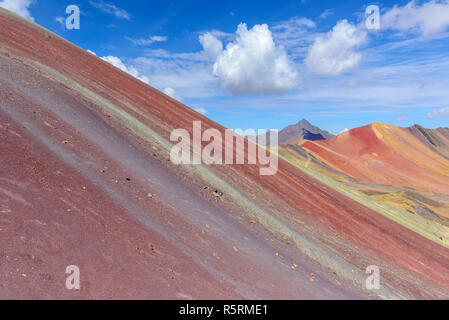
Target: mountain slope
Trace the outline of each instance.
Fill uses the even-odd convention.
[[[416,125],[406,129],[411,133],[430,148],[438,153],[447,159],[449,159],[449,128],[440,128],[433,130],[424,128],[418,125]]]
[[[325,141],[309,142],[302,143],[303,147],[312,152],[332,166],[360,180],[395,186],[404,186],[423,191],[449,194],[449,160],[436,153],[420,140],[405,129],[381,123],[375,123],[371,125],[351,130],[331,139]]]
[[[412,128],[400,128],[384,124],[376,123],[375,124],[351,130],[327,141],[309,142],[303,141],[301,145],[281,147],[279,152],[282,157],[294,165],[357,201],[377,211],[383,215],[429,238],[448,246],[448,229],[441,226],[449,226],[449,194],[447,193],[448,177],[446,173],[449,169],[447,160],[443,156],[448,150],[443,142],[445,129],[431,130],[422,128],[418,131],[416,126]],[[424,131],[426,136],[420,133]]]
[[[169,161],[170,133],[176,128],[186,128],[191,134],[193,120],[202,120],[202,129],[214,128],[223,133],[225,128],[103,61],[36,25],[0,9],[0,213],[0,298],[54,298],[63,299],[124,298],[181,299],[214,298],[289,299],[312,298],[449,298],[449,250],[390,220],[332,189],[282,159],[275,176],[259,176],[259,165],[219,166],[176,166]],[[366,266],[376,264],[382,269],[381,290],[369,291],[364,288]],[[81,274],[81,291],[65,290],[67,265],[79,265]],[[219,188],[224,194],[218,199],[212,193]]]

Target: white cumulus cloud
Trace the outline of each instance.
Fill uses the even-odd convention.
[[[203,115],[207,114],[208,113],[206,109],[201,107],[198,107],[194,108],[195,111]]]
[[[402,7],[396,6],[381,16],[381,27],[384,29],[389,29],[401,31],[417,30],[425,36],[443,32],[449,27],[449,0],[441,0],[443,1],[432,0],[418,5],[416,1],[412,1]]]
[[[34,21],[34,19],[31,14],[29,10],[29,7],[33,4],[33,0],[3,0],[1,1],[0,2],[0,7],[2,7],[26,18],[30,20]]]
[[[182,99],[176,92],[173,88],[169,87],[168,87],[164,89],[164,93],[174,99],[180,101],[182,101]]]
[[[429,113],[428,113],[427,117],[431,119],[434,119],[441,118],[449,116],[449,107],[447,107],[437,110],[433,110]]]
[[[101,59],[109,63],[127,73],[147,84],[149,84],[149,78],[145,76],[140,74],[138,70],[134,67],[129,67],[124,64],[121,60],[120,58],[113,56],[104,56],[106,57],[101,57]],[[92,53],[94,52],[89,52]]]
[[[238,27],[235,41],[228,44],[225,50],[219,50],[221,42],[211,34],[203,36],[200,40],[206,53],[217,55],[213,68],[213,74],[220,79],[222,88],[238,95],[263,93],[268,94],[280,94],[294,87],[298,82],[298,74],[293,63],[282,46],[277,46],[273,40],[271,32],[266,24],[260,25],[255,25],[252,29],[248,30],[247,25],[242,23]]]
[[[346,20],[342,20],[335,25],[333,29],[325,35],[317,37],[309,49],[305,62],[309,70],[317,74],[324,75],[338,75],[357,66],[361,61],[362,57],[361,54],[355,51],[361,45],[367,40],[367,33],[359,29],[354,25],[350,23]]]
[[[202,35],[200,35],[199,40],[203,48],[205,55],[209,58],[214,60],[221,54],[223,50],[223,46],[222,42],[209,32]]]

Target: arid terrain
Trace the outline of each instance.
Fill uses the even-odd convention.
[[[170,160],[170,133],[179,127],[192,131],[192,121],[202,120],[202,129],[215,128],[222,132],[225,128],[184,105],[37,25],[0,8],[0,299],[386,299],[449,298],[449,232],[442,222],[449,216],[442,206],[447,206],[448,178],[447,139],[435,144],[415,131],[419,128],[398,129],[378,124],[328,139],[281,147],[278,173],[271,176],[259,176],[259,165],[174,165]],[[384,206],[382,199],[369,204],[371,197],[384,195],[377,188],[393,188],[392,194],[404,186],[404,176],[418,194],[433,193],[420,202],[435,201],[439,205],[426,205],[440,220],[428,219],[417,209],[407,217],[401,207],[397,213]],[[381,289],[367,291],[365,269],[372,264],[380,267]],[[80,266],[81,290],[67,290],[65,269],[70,265]],[[367,200],[358,198],[363,183]],[[447,138],[447,131],[431,133]],[[344,139],[355,139],[357,143],[345,144]],[[335,183],[344,172],[346,181]]]

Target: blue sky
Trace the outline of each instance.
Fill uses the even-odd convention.
[[[280,129],[303,118],[333,133],[378,121],[407,127],[415,123],[432,128],[449,125],[449,0],[417,1],[315,1],[311,0],[279,1],[252,0],[238,1],[163,1],[81,0],[77,1],[23,0],[0,0],[0,4],[40,24],[83,48],[92,52],[155,87],[179,99],[184,103],[229,128],[253,128]],[[65,29],[66,7],[72,4],[79,6],[81,14],[79,31]],[[377,5],[380,9],[379,28],[367,28],[365,11],[368,5]]]

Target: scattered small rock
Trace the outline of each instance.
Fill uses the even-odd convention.
[[[221,197],[223,196],[223,192],[222,191],[217,189],[217,190],[214,191],[213,194],[215,197]]]
[[[311,273],[310,274],[310,282],[314,282],[315,280],[315,276],[313,272]]]

